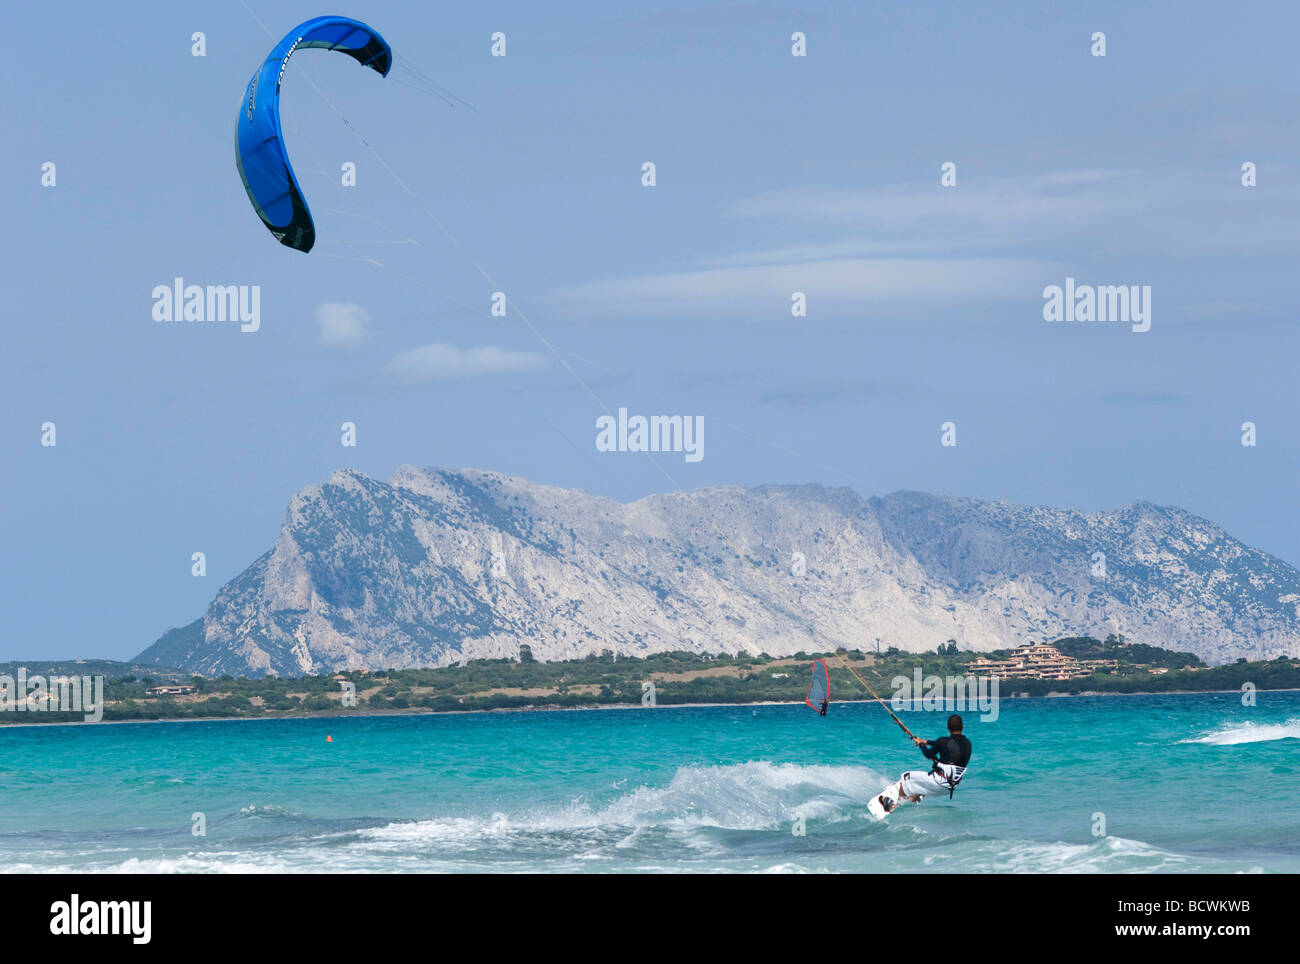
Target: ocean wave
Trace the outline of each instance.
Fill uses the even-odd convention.
[[[304,816],[303,811],[275,804],[263,805],[252,804],[239,809],[238,815],[244,817],[293,818],[300,818]]]
[[[287,807],[249,804],[238,812],[243,821],[271,818],[280,829],[273,836],[241,834],[218,844],[179,844],[148,855],[101,852],[56,855],[49,870],[136,873],[467,872],[661,872],[824,873],[828,872],[1129,873],[1243,870],[1241,863],[1183,856],[1134,839],[1111,837],[1077,843],[981,833],[980,811],[941,805],[908,809],[882,824],[866,815],[866,803],[889,779],[867,767],[757,763],[681,766],[659,784],[630,782],[587,798],[394,821],[358,817],[350,821],[310,819]]]
[[[1292,719],[1282,723],[1256,723],[1248,722],[1223,726],[1199,737],[1186,739],[1179,742],[1222,746],[1274,741],[1288,739],[1300,739],[1300,719]]]
[[[1111,835],[1086,844],[1073,844],[1064,842],[988,841],[966,853],[960,845],[953,848],[955,852],[945,859],[946,869],[967,872],[1056,873],[1161,873],[1206,870],[1205,861],[1169,852],[1140,841]]]
[[[619,832],[621,847],[632,846],[647,831],[683,832],[698,829],[733,831],[767,831],[788,828],[795,820],[837,822],[851,819],[864,808],[868,799],[888,781],[875,771],[864,767],[808,766],[752,762],[718,767],[687,766],[678,769],[666,786],[639,786],[595,807],[585,800],[575,800],[566,806],[522,812],[399,822],[359,831],[359,835],[377,846],[405,846],[418,841],[461,849],[495,841],[505,843],[522,835],[593,831]]]
[[[1084,843],[1011,839],[970,833],[970,815],[947,808],[911,811],[882,825],[865,815],[866,803],[888,779],[865,767],[750,763],[716,767],[684,766],[665,785],[634,787],[596,806],[584,801],[521,812],[396,822],[357,831],[357,850],[406,860],[419,851],[458,869],[516,869],[545,870],[622,869],[640,872],[679,872],[686,870],[797,873],[848,871],[1051,873],[1158,873],[1237,869],[1230,864],[1177,854],[1138,840],[1112,836]],[[799,818],[803,818],[804,833],[793,832]]]
[[[88,872],[114,874],[161,874],[198,873],[231,874],[305,872],[322,869],[299,862],[298,866],[274,853],[243,850],[205,851],[146,857],[133,856],[122,858],[114,854],[98,853],[69,860],[70,855],[62,855],[64,859],[46,863],[5,861],[0,872],[26,874],[84,874]]]

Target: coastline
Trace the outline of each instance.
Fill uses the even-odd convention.
[[[763,706],[802,706],[804,701],[788,701],[710,702],[672,703],[646,707],[639,703],[601,703],[583,706],[566,706],[542,703],[522,706],[456,710],[438,710],[416,707],[402,709],[353,711],[324,711],[253,716],[226,716],[87,721],[9,722],[0,721],[0,732],[10,729],[63,726],[146,725],[164,723],[253,722],[280,720],[344,719],[363,717],[394,717],[543,712],[569,712],[647,709],[678,709]],[[1017,696],[1001,697],[1010,700],[1059,699],[1105,697],[1177,696],[1213,694],[1240,694],[1238,689],[1222,690],[1182,690],[1125,693],[1098,691],[1085,691],[1078,693],[1050,692],[1042,696],[1021,697]],[[1300,688],[1284,687],[1273,689],[1258,689],[1260,693],[1300,692]],[[872,703],[870,699],[844,699],[835,703],[857,704]]]

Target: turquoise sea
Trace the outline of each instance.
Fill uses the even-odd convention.
[[[1237,694],[1005,699],[995,723],[966,714],[974,751],[970,773],[954,800],[933,799],[876,823],[864,812],[867,799],[903,770],[925,764],[877,704],[834,704],[824,720],[804,706],[702,707],[0,728],[0,867],[8,871],[216,872],[375,871],[416,872],[821,872],[1300,872],[1300,692],[1259,693],[1257,707],[1243,707]],[[946,712],[902,713],[909,728],[930,738],[942,735]],[[206,836],[191,833],[197,813],[205,815]]]

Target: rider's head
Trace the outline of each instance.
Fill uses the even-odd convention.
[[[963,728],[963,722],[960,715],[954,714],[949,717],[947,725],[949,733],[955,735],[961,733]]]

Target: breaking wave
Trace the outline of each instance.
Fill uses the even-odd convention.
[[[1186,739],[1180,742],[1224,746],[1292,739],[1300,739],[1300,719],[1291,719],[1284,723],[1260,724],[1249,722],[1224,726],[1198,737]]]
[[[125,853],[120,841],[109,840],[64,866],[47,869],[133,873],[202,872],[288,873],[311,872],[731,872],[754,873],[897,872],[1151,873],[1241,869],[1210,858],[1182,856],[1138,840],[1114,837],[1078,842],[1021,839],[990,832],[979,807],[953,807],[945,801],[901,812],[882,824],[867,816],[866,803],[889,779],[867,767],[752,763],[679,767],[664,784],[634,786],[622,780],[588,799],[397,821],[357,818],[345,821],[314,819],[278,806],[248,806],[237,812],[241,825],[257,824],[255,834],[203,844],[184,844],[147,857]]]

